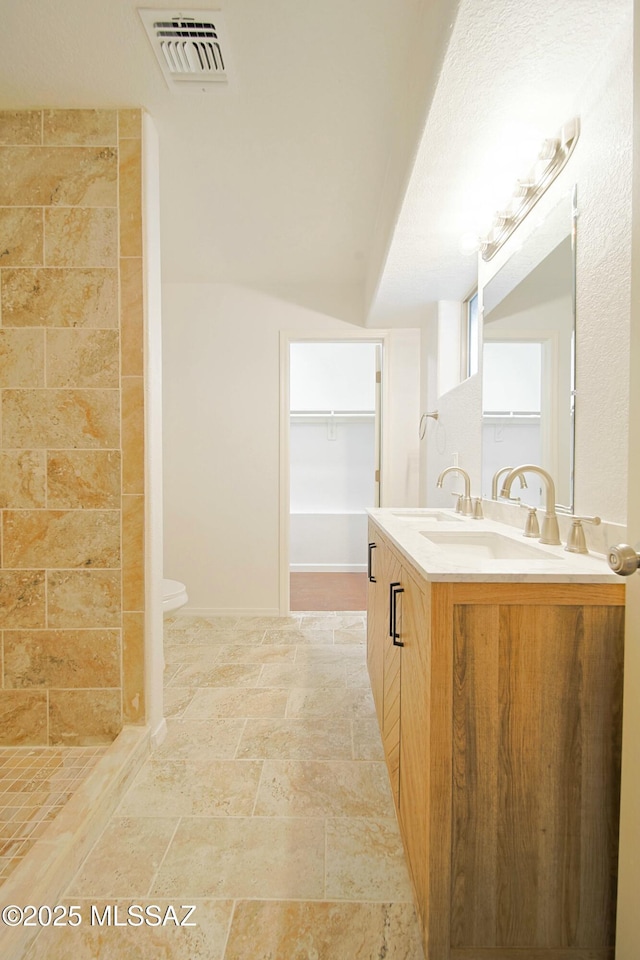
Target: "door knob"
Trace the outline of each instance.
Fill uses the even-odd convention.
[[[633,547],[627,544],[619,544],[609,548],[608,557],[608,562],[610,567],[613,571],[621,576],[627,576],[634,573],[640,565],[640,556]]]

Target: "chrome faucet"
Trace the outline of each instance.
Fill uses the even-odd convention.
[[[454,472],[459,474],[463,477],[464,483],[464,493],[462,497],[461,508],[462,515],[473,516],[474,510],[470,492],[470,477],[464,469],[456,466],[451,466],[444,469],[440,474],[437,481],[437,487],[442,488],[444,477],[450,473]]]
[[[492,500],[497,501],[498,497],[498,484],[501,476],[514,468],[507,466],[498,469],[493,476],[492,480],[491,495]],[[520,489],[525,489],[527,486],[526,480],[523,475],[519,475],[520,485]]]
[[[555,507],[555,485],[549,473],[538,465],[525,464],[512,469],[504,479],[500,495],[509,499],[511,486],[515,478],[526,472],[535,473],[543,480],[546,492],[546,498],[545,515],[543,519],[540,542],[552,545],[560,545],[559,529]]]

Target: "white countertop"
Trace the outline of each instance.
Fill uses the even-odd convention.
[[[582,555],[567,552],[564,547],[541,544],[538,539],[526,538],[518,528],[490,519],[477,520],[457,514],[452,510],[405,508],[371,508],[366,511],[394,545],[410,559],[428,580],[463,582],[482,581],[509,582],[621,583],[625,580],[611,571],[604,556],[595,554]],[[509,551],[523,556],[498,559],[480,555],[485,533],[507,539],[495,541]],[[456,546],[456,533],[465,542],[460,550]],[[429,539],[432,533],[436,542],[438,538],[449,543],[438,543]]]

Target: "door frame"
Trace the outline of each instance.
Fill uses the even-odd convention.
[[[385,440],[385,424],[388,408],[389,332],[380,330],[373,333],[365,329],[361,331],[307,336],[287,331],[280,331],[280,401],[279,504],[279,606],[280,616],[288,616],[290,612],[290,399],[290,347],[292,343],[310,343],[355,342],[380,344],[382,353],[379,413],[380,474],[379,489],[380,505],[384,502],[384,479],[388,474],[387,447]]]
[[[622,757],[620,839],[616,943],[616,960],[634,960],[640,955],[640,915],[638,909],[638,890],[640,886],[640,700],[638,693],[640,686],[640,570],[626,580],[626,592]],[[640,470],[640,382],[637,373],[640,363],[640,96],[634,95],[633,138],[631,272],[629,396],[628,432],[627,542],[640,550],[640,502],[637,494],[638,474]],[[640,75],[640,0],[634,0],[634,54],[633,75],[636,86]]]

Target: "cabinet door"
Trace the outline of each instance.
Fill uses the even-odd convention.
[[[400,749],[399,814],[404,842],[417,905],[423,927],[427,927],[428,911],[429,736],[430,730],[430,654],[429,595],[404,568],[402,574],[401,616],[402,666],[402,695],[400,701]]]
[[[395,803],[398,804],[399,782],[400,696],[400,647],[394,646],[390,633],[390,584],[400,582],[400,564],[384,540],[371,524],[369,530],[369,543],[376,543],[371,554],[371,573],[375,580],[368,583],[367,620],[367,664]],[[397,608],[401,613],[401,604]]]
[[[391,603],[391,584],[402,584],[401,567],[393,554],[389,553],[388,558],[386,590],[386,635],[384,645],[383,672],[383,710],[382,737],[394,801],[398,810],[399,796],[400,739],[401,734],[400,715],[401,693],[401,659],[402,649],[393,643],[390,627]],[[398,632],[401,633],[402,601],[403,594],[399,594],[395,602],[398,616],[397,620]]]
[[[597,960],[614,954],[623,642],[623,607],[517,602],[514,596],[511,603],[455,604],[453,615],[453,758],[451,943],[464,956],[486,951],[492,957],[552,953],[564,946]]]
[[[370,574],[374,579],[369,581],[367,595],[367,665],[380,729],[383,730],[383,690],[384,652],[388,631],[388,573],[390,554],[383,540],[376,533],[375,529],[370,523],[369,530],[370,556]]]

